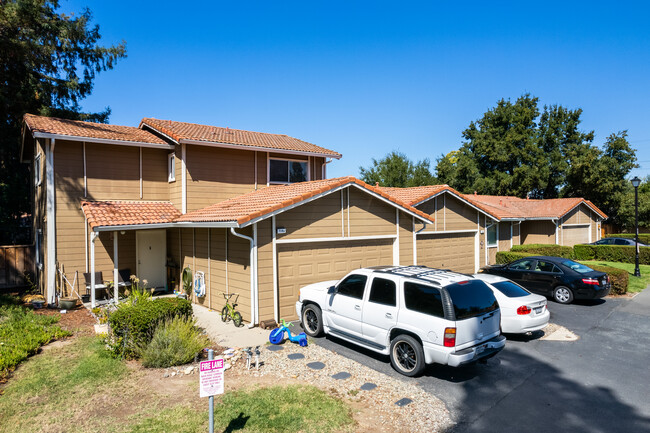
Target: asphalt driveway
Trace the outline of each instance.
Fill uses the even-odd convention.
[[[457,423],[454,432],[650,432],[650,316],[650,288],[632,299],[613,299],[564,305],[549,302],[551,322],[565,327],[579,336],[579,340],[570,342],[543,340],[538,338],[510,337],[504,350],[486,364],[455,368],[440,366],[429,366],[422,377],[412,379],[401,376],[392,369],[387,358],[330,337],[316,339],[317,344],[360,362],[374,369],[407,381],[415,381],[425,390],[443,400]]]

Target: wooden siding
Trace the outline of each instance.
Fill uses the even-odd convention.
[[[193,233],[194,237],[194,265],[192,269],[193,276],[199,271],[203,272],[206,286],[206,295],[203,297],[198,297],[193,293],[193,298],[194,302],[212,309],[210,305],[210,298],[208,289],[209,277],[210,277],[208,267],[208,228],[195,228]]]
[[[180,145],[176,145],[174,150],[175,158],[175,181],[171,182],[168,182],[169,188],[169,196],[172,203],[178,210],[182,210],[182,148]]]
[[[95,200],[140,200],[140,179],[139,148],[135,147],[90,143],[86,143],[86,165],[88,198]],[[81,143],[74,143],[77,147],[77,160],[82,161]],[[56,149],[58,153],[61,142],[57,140]],[[80,176],[83,178],[83,171]]]
[[[487,265],[486,255],[487,241],[487,231],[486,229],[488,216],[481,214],[480,213],[478,218],[479,222],[479,266],[482,267]]]
[[[588,207],[581,203],[579,206],[567,214],[562,218],[562,224],[588,224],[592,219],[591,215],[591,211]]]
[[[590,229],[591,229],[591,241],[594,242],[600,239],[600,237],[598,231],[598,225],[599,227],[597,220],[593,221],[592,221]]]
[[[417,264],[442,269],[450,269],[457,272],[471,273],[475,273],[475,233],[448,233],[441,232],[436,234],[423,234],[417,235]]]
[[[33,277],[35,269],[34,262],[34,245],[26,245],[24,246],[4,246],[0,247],[0,289],[9,288],[21,286],[25,286],[26,284],[23,274],[28,272]]]
[[[142,148],[142,178],[143,200],[170,201],[170,189],[168,179],[168,156],[169,152],[157,149]]]
[[[228,293],[228,287],[226,277],[226,233],[227,229],[220,229],[214,228],[209,230],[210,234],[210,283],[207,287],[211,301],[212,308],[219,313],[225,304],[223,293]]]
[[[239,300],[237,309],[241,314],[244,321],[249,322],[252,320],[250,313],[251,302],[250,259],[250,243],[245,239],[234,236],[228,232],[228,278],[229,292],[239,293]],[[252,229],[248,227],[244,229],[238,229],[237,232],[247,236],[252,237]]]
[[[523,221],[521,224],[521,232],[522,240],[521,244],[555,244],[555,223],[551,221],[541,220],[539,221]]]
[[[521,235],[520,237],[521,224],[519,223],[513,223],[513,245],[520,245],[521,243]]]
[[[261,188],[267,185],[267,152],[261,152],[256,152],[257,158],[257,189]]]
[[[351,237],[358,236],[396,235],[396,220],[395,207],[384,202],[370,195],[355,188],[346,188],[349,195],[349,233]]]
[[[341,194],[345,196],[347,190],[342,190],[339,192],[334,192],[313,201],[277,215],[276,218],[276,228],[286,228],[286,234],[279,234],[277,239],[292,239],[322,237],[342,237]],[[348,203],[344,198],[344,204]]]
[[[257,257],[258,267],[258,287],[259,319],[261,320],[274,319],[274,303],[273,280],[273,241],[272,225],[271,218],[257,223],[258,259]]]
[[[187,177],[187,212],[208,206],[219,202],[254,190],[255,181],[254,177],[255,169],[254,152],[249,151],[226,149],[217,149],[207,146],[187,145],[186,153]]]
[[[435,218],[435,222],[431,230],[440,231],[467,230],[472,230],[476,229],[476,213],[477,211],[451,194],[444,193],[418,205],[417,208],[422,211],[431,215]]]
[[[414,264],[413,255],[413,231],[414,217],[403,212],[400,212],[399,237],[399,264],[405,266]]]

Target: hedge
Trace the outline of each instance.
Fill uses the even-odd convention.
[[[530,244],[526,245],[513,245],[510,251],[515,252],[532,253],[528,255],[539,255],[561,257],[570,259],[574,257],[574,251],[572,247],[556,245],[557,244]]]
[[[611,285],[611,294],[623,295],[628,292],[629,276],[629,272],[625,270],[608,266],[594,266],[590,264],[588,266],[594,270],[607,273],[609,277]]]
[[[635,246],[605,245],[574,245],[575,260],[597,260],[630,263],[635,263]],[[650,247],[639,247],[639,264],[650,265]]]
[[[617,234],[609,234],[605,236],[608,237],[615,237],[624,238],[635,239],[635,234],[633,233],[619,233]],[[639,242],[645,244],[650,245],[650,233],[639,233]]]
[[[524,252],[514,252],[500,251],[496,253],[496,264],[506,264],[519,259],[526,257],[538,255]]]
[[[128,358],[136,357],[138,346],[146,344],[150,341],[158,325],[166,320],[176,317],[191,318],[192,314],[192,306],[189,300],[178,298],[161,298],[137,303],[133,305],[123,305],[110,315],[108,321],[112,335],[112,339],[110,345],[115,355]]]

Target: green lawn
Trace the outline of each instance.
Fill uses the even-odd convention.
[[[633,293],[641,292],[643,290],[650,284],[650,265],[639,265],[641,277],[636,277],[633,275],[635,267],[635,264],[617,262],[601,261],[596,260],[592,261],[579,261],[587,265],[593,265],[608,266],[625,270],[630,273],[629,279],[628,292]]]
[[[198,397],[198,377],[194,375],[183,379],[162,379],[162,371],[146,370],[111,357],[105,349],[102,340],[94,337],[78,337],[30,358],[17,369],[4,388],[4,395],[0,396],[0,433],[23,431],[58,431],[123,433],[130,432],[168,432],[183,433],[206,432],[208,426],[207,399]],[[230,392],[215,398],[215,431],[268,432],[328,432],[354,431],[354,422],[351,409],[345,402],[311,386],[275,386]]]

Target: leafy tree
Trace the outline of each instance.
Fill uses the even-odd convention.
[[[109,107],[98,113],[82,113],[79,103],[92,92],[94,79],[97,73],[113,68],[117,60],[126,56],[125,42],[108,47],[101,46],[97,43],[101,38],[98,25],[90,26],[91,12],[87,9],[77,16],[58,13],[59,2],[55,0],[0,0],[0,204],[0,226],[10,227],[22,213],[31,211],[29,196],[29,167],[19,162],[23,114],[28,113],[99,122],[106,122],[110,113]]]
[[[378,183],[380,186],[391,187],[409,187],[436,184],[436,179],[432,174],[430,170],[430,161],[426,159],[414,163],[407,158],[405,154],[393,151],[378,161],[373,158],[371,167],[367,168],[360,167],[360,178],[367,183],[374,185]]]
[[[629,180],[626,185],[618,216],[618,225],[628,231],[634,233],[635,227],[635,213],[634,190]],[[639,218],[639,227],[650,228],[650,176],[647,176],[642,182],[639,187],[638,192]]]
[[[538,99],[526,93],[514,102],[502,99],[480,119],[471,123],[463,133],[464,142],[458,150],[442,156],[437,161],[437,175],[439,180],[466,193],[476,192],[492,195],[512,195],[520,197],[545,198],[580,196],[591,200],[617,222],[617,215],[626,187],[625,177],[636,164],[635,152],[628,143],[626,131],[609,135],[602,149],[593,145],[594,131],[585,132],[580,130],[582,109],[571,110],[558,105],[544,106],[541,114],[537,107]]]

